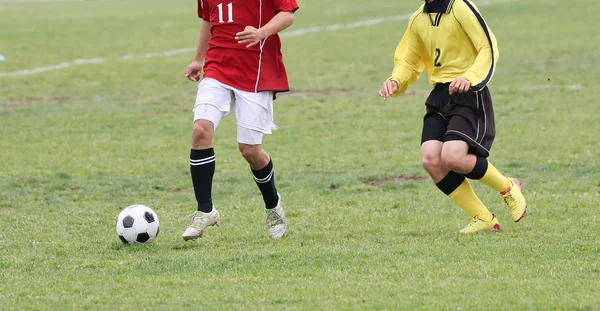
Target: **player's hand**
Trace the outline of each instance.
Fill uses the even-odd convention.
[[[188,79],[192,81],[197,82],[199,81],[203,66],[202,62],[194,60],[186,69],[185,71],[185,75]]]
[[[453,80],[449,87],[449,94],[451,95],[454,93],[463,93],[468,92],[471,87],[471,85],[470,81],[463,77],[460,77]]]
[[[245,30],[236,34],[235,39],[240,44],[247,44],[246,47],[249,48],[257,44],[266,37],[262,30],[251,26],[246,26]]]
[[[388,80],[383,83],[378,95],[384,99],[384,101],[398,90],[398,85],[396,81],[390,80]]]

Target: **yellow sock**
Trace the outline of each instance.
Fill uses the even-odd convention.
[[[492,164],[488,162],[488,166],[487,170],[485,174],[479,181],[484,184],[499,192],[502,192],[509,188],[512,184],[510,180],[498,171]]]
[[[492,220],[493,216],[490,212],[480,200],[474,192],[469,182],[465,179],[460,186],[453,191],[448,197],[453,201],[468,214],[473,218],[477,217],[482,220],[488,222]]]

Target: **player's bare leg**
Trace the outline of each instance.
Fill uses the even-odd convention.
[[[444,143],[436,140],[424,141],[421,147],[422,161],[422,165],[432,178],[438,188],[444,193],[471,217],[471,223],[458,232],[465,233],[474,233],[483,230],[499,230],[500,226],[497,220],[479,199],[473,191],[469,182],[461,175],[451,170],[445,163],[442,155]]]
[[[265,204],[265,208],[267,213],[266,224],[269,234],[273,238],[279,238],[283,236],[286,230],[286,219],[284,211],[281,204],[281,199],[275,187],[273,164],[269,155],[264,150],[260,144],[254,145],[239,143],[238,147],[242,155],[250,165],[254,179],[262,194]]]
[[[212,146],[212,141],[214,133],[214,124],[210,121],[201,119],[195,121],[192,136],[192,148],[190,156],[190,169],[196,198],[198,205],[197,211],[194,214],[191,223],[181,237],[185,240],[195,239],[202,236],[205,229],[210,226],[217,225],[220,223],[220,213],[213,207],[211,194],[212,186],[212,181],[215,169],[215,155]]]
[[[238,143],[238,148],[241,154],[249,164],[252,170],[259,170],[265,167],[270,162],[270,158],[268,154],[264,150],[260,144],[256,145],[252,145],[240,143]]]
[[[441,152],[441,157],[443,164],[451,170],[463,175],[467,174],[472,171],[473,167],[475,166],[476,158],[475,154],[468,154],[469,149],[469,145],[465,141],[457,140],[449,141],[444,143]]]
[[[467,142],[457,140],[445,142],[442,151],[442,160],[447,167],[471,179],[477,180],[501,193],[511,215],[513,221],[518,222],[524,217],[527,211],[527,206],[520,183],[517,179],[507,177],[502,174],[490,163],[484,157],[468,153],[469,148]]]
[[[212,142],[214,134],[214,124],[210,121],[201,119],[195,121],[192,134],[192,149],[198,149],[196,150],[211,148],[212,146]]]
[[[442,180],[448,174],[450,170],[443,166],[441,159],[441,154],[443,142],[435,140],[431,140],[424,142],[421,146],[422,166],[428,173],[436,184]]]

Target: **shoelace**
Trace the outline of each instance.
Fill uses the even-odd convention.
[[[283,223],[283,220],[281,216],[274,210],[268,213],[267,220],[268,221],[267,225],[270,227]]]
[[[503,197],[505,203],[511,208],[513,207],[513,203],[517,202],[516,201],[512,196],[513,195],[508,194],[508,195]]]
[[[471,220],[468,226],[470,227],[475,225],[479,219],[475,218],[471,218]]]
[[[184,221],[191,218],[190,223],[190,225],[191,227],[195,219],[195,213],[191,214],[186,216],[179,219],[177,220],[180,222]],[[205,225],[206,223],[206,221],[204,217],[198,217],[199,223],[198,225]]]
[[[196,213],[191,213],[193,214],[187,215],[178,219],[177,221],[180,222],[184,221],[191,218],[192,220],[192,222],[195,214]]]

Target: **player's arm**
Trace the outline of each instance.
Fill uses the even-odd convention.
[[[257,44],[262,40],[272,35],[276,34],[292,25],[294,21],[294,11],[280,11],[265,25],[261,28],[257,29],[251,26],[247,26],[243,31],[236,34],[235,40],[237,40],[239,44],[247,44],[246,48],[247,47],[251,47]]]
[[[203,21],[201,26],[198,45],[194,59],[190,65],[187,68],[185,72],[185,76],[192,81],[198,81],[204,64],[204,60],[208,49],[208,43],[210,38],[211,32],[212,24],[207,21]]]
[[[394,61],[394,69],[390,78],[385,82],[380,90],[379,95],[385,99],[390,96],[395,97],[405,92],[418,78],[424,69],[424,65],[421,59],[419,52],[420,51],[418,38],[411,28],[413,18],[409,23],[409,27],[406,31],[395,52]]]
[[[490,81],[494,73],[499,56],[498,45],[495,37],[476,7],[468,0],[464,0],[455,2],[453,9],[453,13],[462,27],[469,37],[478,52],[475,62],[462,78],[466,79],[473,91],[478,91],[485,87]],[[450,87],[450,91],[456,88],[457,83],[453,82]],[[455,91],[462,91],[460,88]]]

